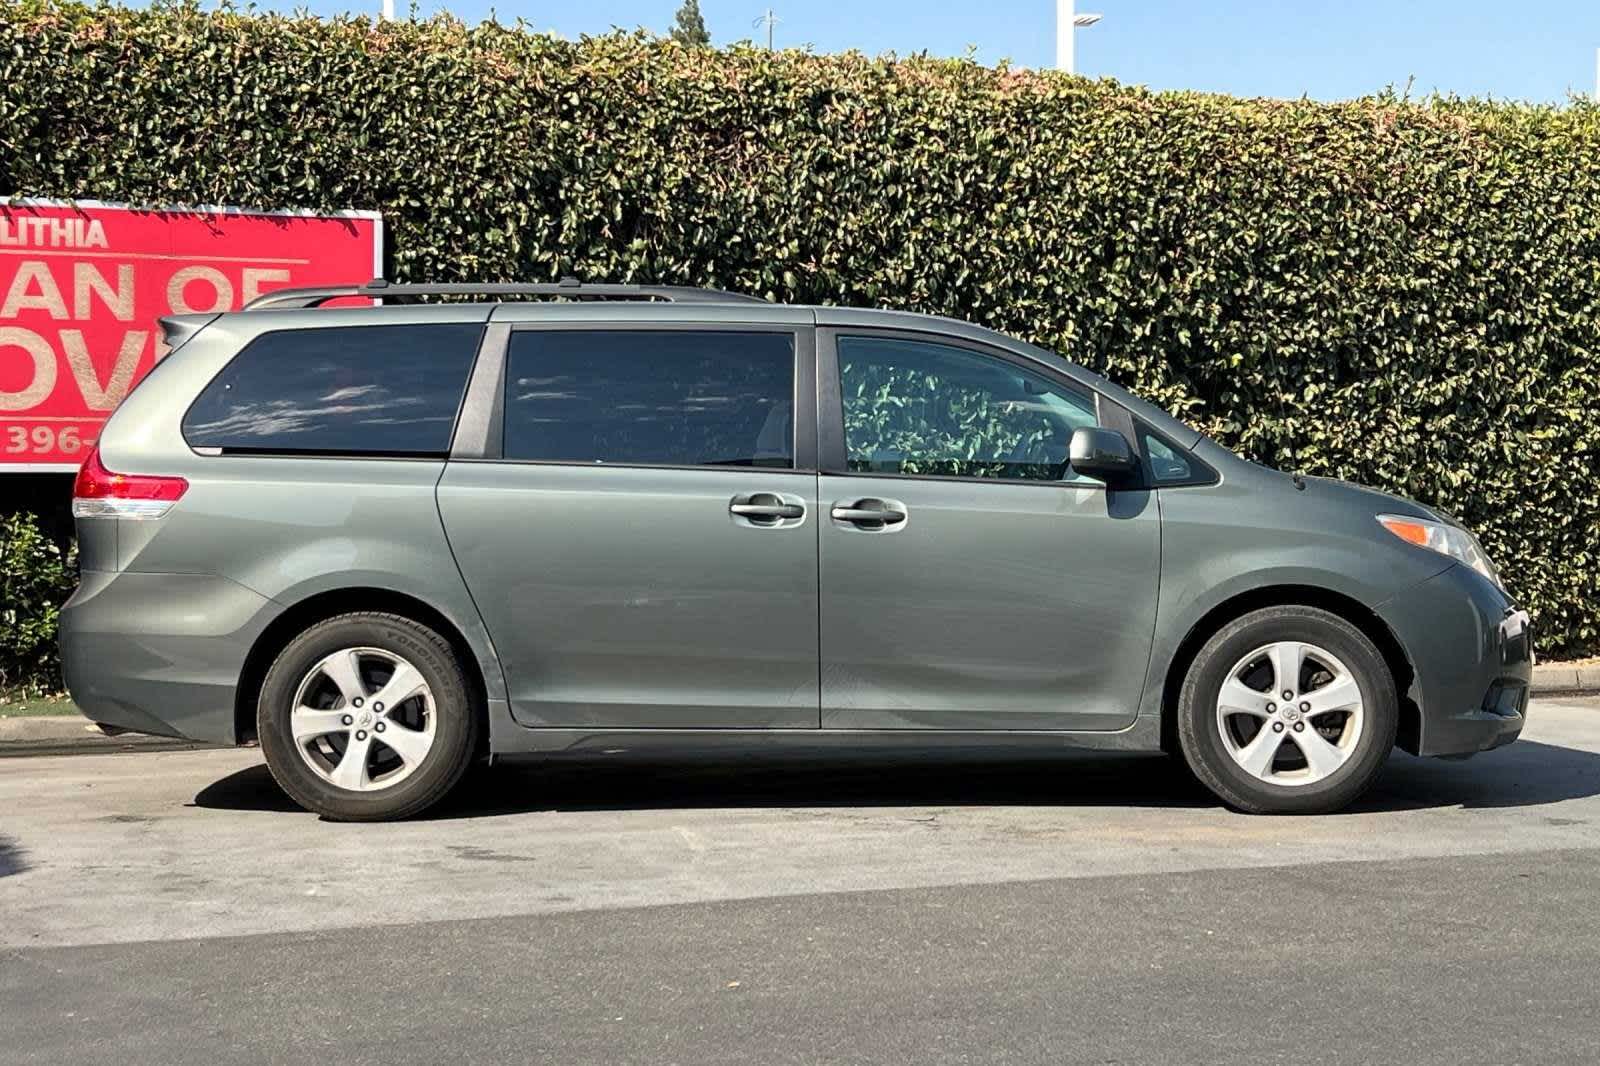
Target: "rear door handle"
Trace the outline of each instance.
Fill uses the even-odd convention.
[[[891,532],[904,527],[909,517],[907,507],[898,501],[868,498],[846,503],[837,503],[830,509],[830,516],[834,521],[848,524],[860,530],[874,532]]]
[[[804,501],[799,496],[769,492],[759,492],[734,496],[729,505],[729,512],[738,524],[755,528],[786,528],[802,524],[806,513]]]
[[[754,518],[785,519],[794,519],[804,517],[804,507],[799,505],[780,503],[776,504],[732,503],[729,511],[736,515]]]

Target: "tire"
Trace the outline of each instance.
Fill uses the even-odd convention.
[[[475,757],[481,717],[462,664],[448,642],[434,630],[411,619],[387,613],[359,612],[341,615],[313,625],[288,643],[268,669],[258,698],[257,717],[260,744],[273,777],[296,803],[326,818],[341,821],[382,821],[414,816],[440,801],[459,781]]]
[[[1322,814],[1341,810],[1365,792],[1380,773],[1394,745],[1399,716],[1396,683],[1380,651],[1359,629],[1335,614],[1308,606],[1281,606],[1254,611],[1224,626],[1200,648],[1184,680],[1177,710],[1178,735],[1185,762],[1202,784],[1233,809],[1255,814]],[[1284,677],[1290,677],[1293,699],[1284,701]]]

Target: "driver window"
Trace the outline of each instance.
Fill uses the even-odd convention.
[[[837,342],[848,470],[863,473],[1094,483],[1068,468],[1070,440],[1075,428],[1097,426],[1094,400],[1004,360],[944,344],[889,337],[843,336]]]

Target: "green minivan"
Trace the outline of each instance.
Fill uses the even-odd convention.
[[[489,756],[765,746],[1067,746],[1174,753],[1228,806],[1257,813],[1328,813],[1354,801],[1398,748],[1423,756],[1465,756],[1514,741],[1524,724],[1532,659],[1529,625],[1472,535],[1438,511],[1356,485],[1277,472],[1245,461],[1148,403],[1058,355],[975,326],[911,313],[780,305],[712,290],[565,282],[545,285],[358,285],[270,292],[242,312],[164,319],[169,353],[109,419],[74,488],[83,576],[61,622],[66,682],[79,708],[102,726],[225,744],[259,743],[276,779],[297,802],[332,819],[371,820],[412,816],[441,799],[474,762]]]

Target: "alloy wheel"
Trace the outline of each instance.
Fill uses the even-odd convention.
[[[437,716],[432,692],[421,673],[407,660],[392,652],[368,646],[337,650],[316,663],[299,682],[289,718],[295,748],[305,764],[324,781],[349,791],[372,792],[389,788],[406,779],[424,763],[434,743]]]
[[[1260,647],[1241,658],[1227,674],[1218,695],[1215,720],[1225,749],[1237,765],[1258,780],[1277,786],[1300,787],[1327,779],[1352,759],[1366,723],[1360,686],[1347,666],[1329,651],[1314,644],[1297,641],[1281,641]]]

